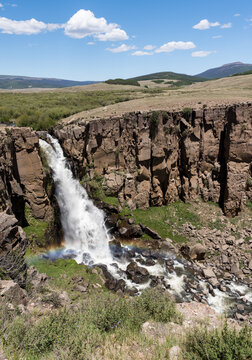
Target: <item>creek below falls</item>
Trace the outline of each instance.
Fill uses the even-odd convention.
[[[105,225],[104,212],[96,207],[81,184],[74,177],[58,140],[47,134],[47,141],[39,139],[40,146],[45,153],[51,170],[55,186],[55,193],[60,210],[61,222],[64,234],[64,247],[54,250],[42,255],[44,258],[53,260],[58,258],[73,259],[80,264],[84,264],[90,267],[97,266],[101,267],[106,278],[106,286],[111,290],[124,292],[132,295],[136,295],[149,286],[160,286],[173,294],[177,302],[201,301],[208,304],[218,312],[233,316],[237,311],[237,305],[241,304],[244,309],[245,315],[252,312],[252,290],[246,285],[233,280],[219,280],[219,288],[214,286],[203,276],[200,267],[189,261],[177,258],[175,254],[166,250],[151,250],[135,246],[113,242]],[[220,286],[225,289],[225,291],[220,291]]]

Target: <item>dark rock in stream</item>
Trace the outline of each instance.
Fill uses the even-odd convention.
[[[121,279],[119,280],[115,279],[109,271],[108,271],[106,266],[105,265],[101,265],[100,267],[102,270],[106,280],[105,285],[108,289],[116,292],[120,289],[123,293],[126,289],[126,284],[125,280]]]
[[[135,262],[131,262],[127,267],[126,272],[127,275],[129,279],[130,279],[137,284],[139,284],[147,282],[149,278],[149,272],[145,268],[138,266]]]
[[[137,255],[136,254],[133,250],[129,250],[127,253],[127,254],[129,258],[133,258]]]
[[[118,215],[113,213],[105,219],[105,224],[106,228],[111,232],[109,233],[113,233],[117,231],[118,231],[118,227],[117,225],[118,219]]]
[[[83,253],[82,259],[82,263],[88,266],[93,266],[94,264],[94,262],[91,257],[89,253]]]
[[[141,265],[146,266],[154,266],[156,263],[153,259],[149,258],[145,260],[143,259],[139,259],[138,261]]]

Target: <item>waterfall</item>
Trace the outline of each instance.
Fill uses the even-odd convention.
[[[105,225],[103,212],[97,208],[89,198],[86,191],[81,185],[78,180],[74,179],[72,172],[64,156],[63,151],[57,139],[47,135],[49,141],[39,140],[41,149],[45,152],[48,163],[51,169],[56,191],[56,196],[60,210],[62,227],[64,232],[65,244],[63,255],[71,255],[77,262],[92,266],[93,265],[103,264],[116,281],[123,281],[128,289],[135,289],[139,292],[151,285],[151,279],[162,285],[166,289],[178,297],[179,301],[192,301],[195,295],[199,296],[218,312],[228,311],[232,305],[235,312],[237,302],[243,305],[250,312],[252,305],[252,291],[247,285],[223,280],[222,285],[226,287],[228,291],[224,292],[215,287],[208,295],[209,285],[208,280],[195,276],[192,264],[191,269],[186,261],[177,259],[174,254],[166,253],[160,253],[151,264],[146,263],[146,253],[140,249],[134,248],[133,255],[131,249],[123,245],[119,249],[119,256],[110,250],[109,243],[110,239]],[[133,261],[140,267],[147,269],[150,276],[147,282],[139,284],[130,279],[127,275],[127,266]],[[195,283],[193,288],[189,286],[187,281]],[[60,257],[63,253],[60,249],[60,254],[55,256]]]
[[[104,264],[111,263],[112,257],[109,248],[109,236],[105,227],[103,212],[95,206],[88,196],[87,192],[81,185],[78,180],[74,179],[72,172],[64,156],[63,151],[57,139],[47,134],[49,143],[43,140],[39,140],[40,146],[46,154],[48,163],[51,169],[56,191],[56,196],[60,210],[61,218],[61,223],[63,228],[65,241],[65,248],[74,251],[76,255],[75,260],[80,263],[84,263],[88,264],[93,263],[102,263]]]

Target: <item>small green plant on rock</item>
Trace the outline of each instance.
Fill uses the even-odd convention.
[[[153,111],[151,115],[150,121],[152,126],[153,125],[155,127],[157,127],[159,123],[159,112],[157,111]]]
[[[186,120],[187,119],[191,116],[193,109],[188,107],[184,107],[186,108],[183,108],[183,116]]]

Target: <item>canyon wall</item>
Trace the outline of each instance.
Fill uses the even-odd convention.
[[[16,128],[12,127],[6,128],[1,127],[0,130],[0,279],[12,279],[22,287],[26,287],[27,267],[24,257],[28,243],[26,236],[21,226],[28,225],[26,217],[25,207],[28,207],[33,217],[44,221],[52,218],[53,212],[45,188],[46,183],[39,151],[39,146],[38,137],[35,132],[27,128]]]
[[[38,219],[45,220],[49,218],[52,212],[47,194],[45,190],[45,177],[39,153],[39,139],[35,132],[28,128],[0,128],[0,212],[4,211],[9,214],[14,214],[20,224],[24,225],[25,221],[24,209],[26,204],[30,208],[34,217]]]
[[[128,113],[119,118],[99,119],[86,122],[79,120],[77,124],[59,125],[52,133],[58,138],[72,166],[75,175],[80,179],[88,179],[99,184],[107,196],[117,196],[122,206],[126,203],[131,209],[140,208],[145,209],[151,206],[159,206],[179,200],[190,201],[200,196],[205,201],[212,201],[221,205],[226,215],[235,216],[241,211],[247,200],[252,201],[252,103],[209,108],[195,111],[185,108],[183,112],[170,112],[164,111],[145,113]],[[25,205],[29,206],[35,218],[45,220],[52,216],[52,207],[46,191],[46,177],[42,164],[37,133],[27,128],[12,128],[0,128],[0,210],[15,215],[21,225],[25,222],[24,210]]]
[[[84,177],[93,180],[102,179],[100,185],[108,196],[118,196],[121,205],[127,203],[131,209],[139,208],[145,209],[151,206],[159,206],[179,200],[190,201],[200,196],[206,201],[211,201],[220,204],[226,216],[235,216],[241,211],[247,200],[252,200],[252,103],[210,108],[194,111],[185,108],[183,112],[170,112],[164,111],[145,113],[129,113],[119,118],[99,119],[86,122],[81,120],[74,124],[59,127],[52,133],[59,139],[77,177],[81,179]]]

